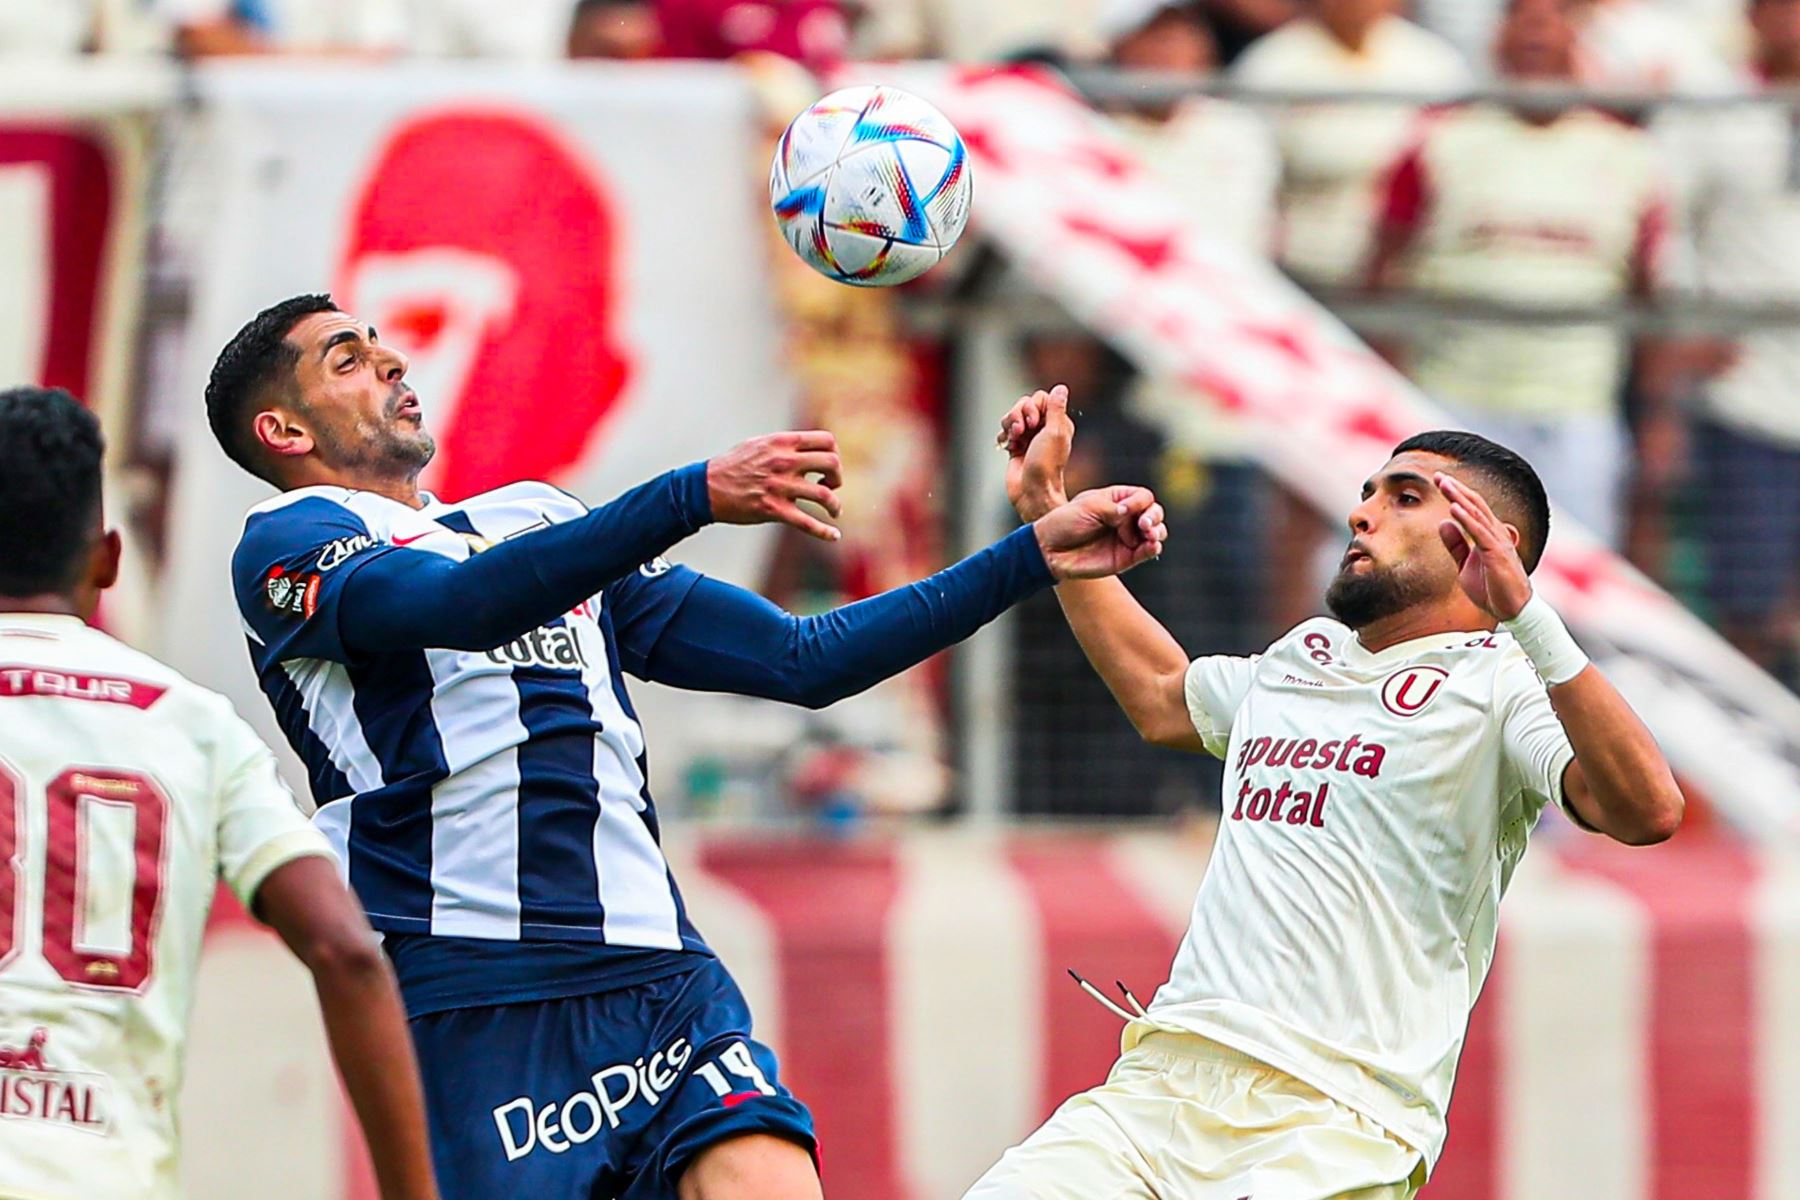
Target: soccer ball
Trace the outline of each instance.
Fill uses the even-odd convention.
[[[827,94],[795,118],[781,137],[775,153],[770,182],[772,210],[787,241],[804,261],[830,279],[857,286],[890,286],[912,280],[934,266],[961,236],[970,211],[971,181],[966,149],[955,128],[936,108],[909,93],[887,86],[858,86]]]

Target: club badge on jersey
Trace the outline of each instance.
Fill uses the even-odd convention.
[[[264,590],[266,601],[271,610],[280,615],[306,620],[310,619],[317,610],[321,580],[318,575],[289,574],[283,567],[277,566],[270,569],[265,579]]]

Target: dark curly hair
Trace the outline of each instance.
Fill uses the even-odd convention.
[[[1535,570],[1547,544],[1551,517],[1547,492],[1534,468],[1520,454],[1473,432],[1440,430],[1417,434],[1394,447],[1393,455],[1414,451],[1436,454],[1452,460],[1479,474],[1486,485],[1487,499],[1501,519],[1516,526],[1520,532],[1519,555],[1528,573]]]
[[[104,441],[97,418],[65,390],[22,386],[0,392],[0,594],[17,597],[69,591],[79,580],[86,554],[92,546],[101,503]]]
[[[216,439],[232,460],[255,476],[273,482],[258,453],[247,419],[253,407],[270,388],[290,384],[301,352],[285,339],[300,319],[316,313],[340,311],[329,294],[317,293],[292,297],[262,310],[233,337],[216,358],[205,393],[208,420]]]

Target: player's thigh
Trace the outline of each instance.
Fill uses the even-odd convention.
[[[963,1200],[1157,1200],[1147,1161],[1115,1113],[1108,1110],[1101,1088],[1072,1097],[1022,1143],[1008,1150],[967,1192]]]
[[[666,1063],[670,1077],[627,1162],[630,1181],[619,1193],[619,1200],[679,1200],[690,1195],[683,1187],[702,1186],[714,1200],[784,1200],[817,1195],[816,1144],[811,1113],[782,1083],[776,1054],[753,1036],[751,1015],[740,991],[722,966],[712,960],[683,979],[679,994],[657,1020],[664,1038],[680,1038],[680,1052]],[[692,1185],[685,1182],[688,1174],[702,1170]],[[798,1193],[769,1188],[808,1187]]]
[[[712,1145],[699,1153],[681,1174],[677,1183],[677,1200],[822,1200],[822,1188],[814,1161],[806,1149],[792,1141],[767,1134],[745,1134]]]
[[[1328,1200],[1414,1200],[1425,1184],[1425,1168],[1422,1160],[1415,1167],[1412,1174],[1405,1180],[1395,1183],[1359,1188],[1339,1193]]]
[[[598,1181],[614,1178],[626,1144],[649,1106],[637,1093],[636,1061],[657,1051],[621,1029],[606,1043],[595,1043],[589,1007],[605,1003],[602,996],[468,1008],[418,1017],[411,1023],[424,1089],[434,1162],[444,1200],[483,1200],[503,1196],[530,1196],[535,1200],[587,1200]]]

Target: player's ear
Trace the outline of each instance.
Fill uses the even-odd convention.
[[[271,454],[281,457],[294,457],[311,453],[315,444],[313,436],[292,411],[284,408],[270,408],[259,411],[251,420],[255,441]]]
[[[121,534],[115,529],[107,529],[96,544],[90,565],[89,581],[94,590],[105,590],[116,584],[120,571],[120,564],[123,551]]]

